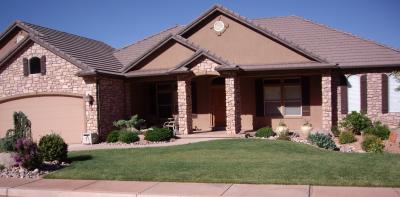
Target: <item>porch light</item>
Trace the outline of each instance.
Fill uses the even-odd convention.
[[[88,101],[89,105],[93,105],[94,100],[93,96],[92,96],[89,94],[87,94],[84,98],[87,103]]]

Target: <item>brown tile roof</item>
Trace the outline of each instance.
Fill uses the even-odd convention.
[[[108,45],[100,41],[95,40],[60,31],[32,24],[25,22],[18,21],[19,25],[26,27],[31,36],[35,37],[39,40],[61,52],[70,58],[75,60],[89,67],[98,71],[112,72],[116,72],[124,66],[119,62],[117,58],[112,55],[115,49]]]
[[[288,40],[296,44],[301,46],[331,63],[338,63],[340,67],[344,68],[353,67],[364,67],[396,64],[400,64],[400,51],[369,40],[364,39],[354,35],[325,26],[297,16],[288,16],[286,17],[280,17],[256,19],[251,21],[256,24],[275,33]]]
[[[154,47],[160,42],[166,38],[171,35],[174,35],[184,27],[182,26],[174,26],[158,33],[150,36],[144,39],[132,44],[125,47],[117,50],[114,54],[115,57],[125,66],[131,63],[142,56],[145,52]]]

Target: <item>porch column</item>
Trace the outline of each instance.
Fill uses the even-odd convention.
[[[191,95],[191,81],[190,77],[186,76],[178,76],[177,86],[178,114],[179,134],[191,134],[192,132],[192,105],[191,100],[192,102]]]
[[[336,76],[334,72],[328,72],[330,73],[326,73],[322,74],[321,84],[322,92],[322,130],[326,132],[330,132],[332,126],[337,124],[337,88],[339,80],[338,76]]]
[[[226,104],[226,129],[228,134],[236,134],[240,132],[241,130],[241,113],[240,106],[241,108],[240,101],[240,82],[239,78],[236,73],[229,73],[225,78],[225,82]]]

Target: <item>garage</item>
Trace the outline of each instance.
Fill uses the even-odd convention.
[[[50,96],[39,96],[18,98],[0,103],[0,137],[4,137],[7,130],[14,127],[13,124],[13,115],[14,111],[21,111],[25,113],[32,122],[32,135],[34,140],[38,141],[41,136],[54,132],[61,135],[67,143],[80,143],[82,134],[85,130],[84,102],[82,97],[68,96]]]

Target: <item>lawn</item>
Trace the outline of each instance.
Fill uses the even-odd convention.
[[[386,153],[382,154],[364,154],[335,152],[318,149],[307,145],[284,141],[276,141],[249,139],[233,139],[229,140],[218,140],[178,146],[154,148],[124,149],[85,151],[68,153],[72,162],[70,166],[46,176],[46,178],[89,179],[120,180],[161,181],[196,182],[274,184],[297,184],[330,185],[384,186],[400,186],[400,155]]]

